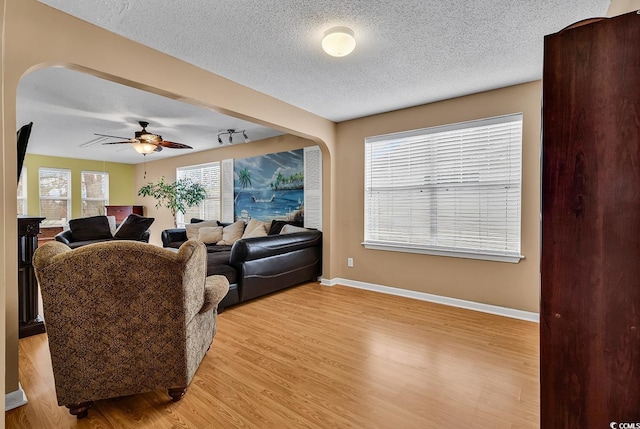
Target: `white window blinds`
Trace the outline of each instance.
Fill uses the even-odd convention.
[[[365,143],[365,217],[364,246],[370,248],[516,262],[520,259],[522,113],[505,116],[368,138]]]
[[[105,215],[106,211],[105,206],[109,204],[109,173],[103,172],[82,171],[81,176],[82,216],[85,217],[101,215]]]
[[[17,215],[27,215],[28,212],[27,207],[27,167],[23,165],[21,172],[18,184],[17,191]]]
[[[40,215],[46,218],[41,225],[64,225],[70,217],[71,213],[71,170],[40,167],[39,172],[39,187],[40,209]]]
[[[190,222],[191,218],[196,218],[208,220],[220,220],[220,161],[206,164],[177,168],[177,179],[183,179],[187,178],[195,182],[200,184],[205,188],[206,194],[206,199],[197,206],[188,208],[185,214],[180,213],[176,213],[177,223],[180,226]]]

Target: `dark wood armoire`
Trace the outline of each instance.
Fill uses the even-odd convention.
[[[540,322],[541,370],[541,429],[580,429],[624,427],[618,423],[640,423],[640,15],[635,12],[613,18],[584,21],[545,38],[543,85],[542,222],[541,293]]]

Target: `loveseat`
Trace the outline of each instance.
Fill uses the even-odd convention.
[[[86,245],[101,242],[116,240],[128,240],[148,242],[150,237],[150,232],[149,228],[155,218],[149,218],[134,214],[130,214],[116,229],[115,216],[93,216],[69,220],[69,229],[62,231],[55,236],[55,240],[65,244],[72,249]]]
[[[255,221],[251,220],[241,232],[244,236],[229,244],[223,240],[207,243],[207,275],[224,275],[230,283],[229,292],[218,307],[219,311],[226,307],[305,282],[317,280],[322,271],[322,233],[317,230],[302,228],[290,222],[275,221],[268,225],[269,234],[256,235],[255,231],[247,234]],[[184,228],[168,229],[161,232],[163,247],[178,248],[189,238],[187,229],[203,221],[193,218],[191,223]],[[216,225],[223,230],[239,223],[231,224],[209,221],[208,225]],[[202,239],[204,234],[199,234]]]

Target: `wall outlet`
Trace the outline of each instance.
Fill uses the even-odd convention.
[[[353,258],[349,258],[348,257],[347,262],[348,267],[351,267],[355,266],[353,265],[354,261],[353,263]]]

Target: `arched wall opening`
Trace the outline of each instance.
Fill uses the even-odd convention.
[[[5,361],[5,392],[12,392],[18,389],[18,314],[17,283],[17,229],[15,215],[17,210],[15,178],[17,173],[15,136],[16,132],[16,100],[19,81],[26,74],[44,67],[58,66],[80,71],[136,88],[257,123],[316,142],[323,152],[323,215],[324,253],[323,276],[331,278],[332,256],[331,248],[335,181],[335,123],[156,51],[46,6],[34,0],[2,0],[4,41],[2,56],[2,127],[3,143],[0,159],[3,165],[0,196],[4,209],[0,215],[4,239],[0,254],[2,278],[0,284],[5,296],[5,317],[0,317],[4,326],[5,341],[0,341],[5,349],[0,352]],[[145,58],[146,67],[130,67],[140,58]]]

